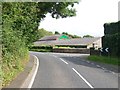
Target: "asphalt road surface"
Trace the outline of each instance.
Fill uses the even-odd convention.
[[[35,78],[34,82],[32,86],[32,88],[118,88],[118,73],[108,70],[107,69],[103,67],[98,64],[88,61],[81,57],[87,56],[89,55],[81,54],[76,54],[58,53],[49,53],[33,52],[29,52],[32,54],[36,55],[38,58],[40,63],[37,74]]]

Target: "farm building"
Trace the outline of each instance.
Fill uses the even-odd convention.
[[[88,48],[89,49],[91,47],[95,47],[97,49],[102,47],[101,41],[101,37],[87,38],[78,38],[72,39],[66,35],[51,35],[53,36],[48,36],[44,37],[39,40],[35,42],[34,43],[35,46],[48,46],[59,47],[63,47],[78,48]]]
[[[60,34],[62,35],[58,35],[46,36],[38,40],[39,41],[45,41],[58,40],[62,40],[71,39],[66,35]]]

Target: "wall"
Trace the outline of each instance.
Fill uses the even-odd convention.
[[[65,49],[59,48],[61,49],[57,48],[55,48],[54,47],[53,52],[62,53],[75,53],[86,54],[90,54],[90,49]]]
[[[96,50],[90,49],[90,55],[98,55],[99,56],[100,55],[100,51],[98,50]]]
[[[93,47],[93,43],[94,43],[95,50],[96,49],[103,47],[102,46],[102,39],[101,38],[97,40],[92,43],[92,44],[87,45],[87,47],[88,49],[92,47]]]

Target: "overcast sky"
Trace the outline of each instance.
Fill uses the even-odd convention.
[[[87,34],[98,37],[104,35],[104,31],[103,24],[106,23],[113,22],[117,22],[118,20],[118,1],[120,1],[120,0],[82,0],[79,4],[75,5],[75,7],[77,11],[77,15],[74,17],[61,19],[57,19],[57,20],[52,18],[49,13],[47,16],[44,20],[44,21],[41,22],[39,28],[44,28],[45,30],[52,31],[54,33],[56,31],[60,32],[60,33],[64,32],[68,32],[68,33],[77,35],[82,36]]]

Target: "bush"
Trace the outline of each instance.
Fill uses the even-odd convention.
[[[30,51],[34,51],[43,52],[52,52],[53,48],[52,46],[33,46],[29,48]]]

